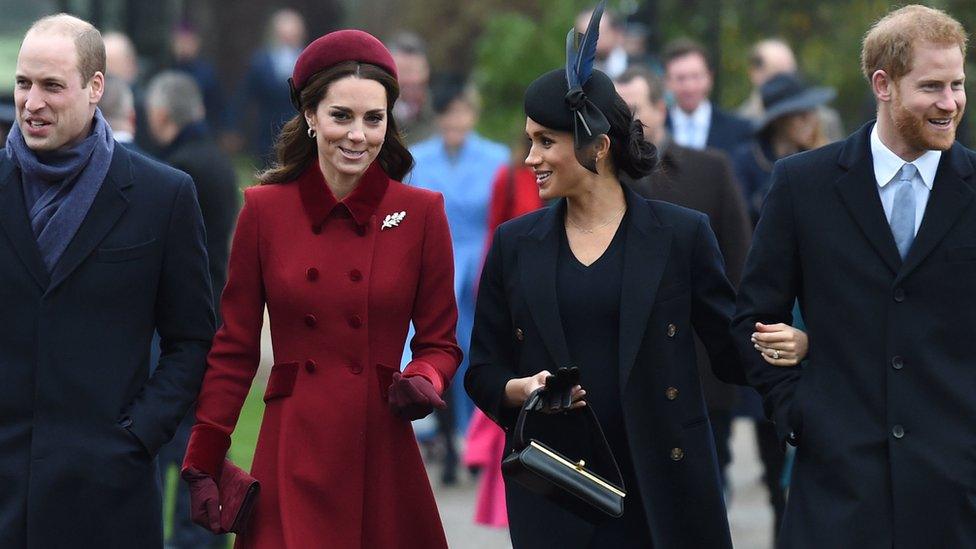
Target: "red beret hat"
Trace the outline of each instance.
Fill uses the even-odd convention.
[[[376,38],[367,32],[355,29],[347,29],[329,33],[316,39],[303,50],[297,59],[290,82],[292,90],[292,101],[298,109],[298,96],[305,85],[313,75],[327,68],[346,61],[357,61],[375,65],[388,72],[397,79],[397,69],[390,51]]]

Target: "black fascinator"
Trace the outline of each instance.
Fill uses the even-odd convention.
[[[544,74],[535,80],[527,89],[524,100],[525,111],[527,116],[542,125],[555,130],[573,132],[577,159],[585,167],[596,174],[595,158],[583,151],[597,137],[610,131],[610,124],[602,109],[609,109],[617,95],[612,81],[606,74],[593,68],[599,34],[599,26],[607,1],[601,0],[593,11],[585,33],[581,34],[572,27],[567,36],[567,57],[565,70],[559,69]]]

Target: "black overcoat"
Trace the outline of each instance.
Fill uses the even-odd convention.
[[[871,123],[844,141],[778,161],[742,279],[734,329],[750,380],[763,395],[766,408],[784,439],[793,431],[798,447],[780,546],[794,548],[976,548],[976,357],[970,344],[976,340],[976,207],[973,176],[976,154],[958,144],[943,153],[920,229],[904,262],[900,258],[880,201],[869,142]],[[798,297],[811,344],[806,368],[774,368],[760,359],[748,341],[755,322],[789,322],[794,299]]]
[[[116,144],[109,172],[79,230],[50,275],[43,264],[26,214],[20,174],[4,151],[0,151],[0,459],[0,547],[44,549],[66,547],[130,548],[162,547],[161,507],[155,453],[170,438],[198,391],[214,329],[204,230],[191,179],[182,173],[135,154]],[[155,328],[161,336],[162,357],[153,375],[149,371],[150,341]]]
[[[722,269],[722,259],[706,215],[670,204],[647,200],[625,188],[628,207],[620,317],[619,371],[625,429],[654,547],[731,547],[730,537],[712,437],[696,367],[694,332],[706,343],[716,375],[727,382],[744,383],[744,375],[728,330],[733,307],[733,290]],[[557,357],[568,355],[557,303],[555,281],[560,233],[564,229],[565,199],[555,205],[505,223],[495,233],[481,278],[465,388],[479,407],[506,430],[508,449],[517,410],[503,406],[504,385],[512,379],[560,367]],[[517,548],[587,548],[593,527],[515,484],[507,482],[506,491],[512,540]]]

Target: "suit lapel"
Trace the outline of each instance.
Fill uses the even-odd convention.
[[[869,142],[870,129],[873,126],[869,123],[847,140],[840,154],[839,163],[848,171],[835,182],[835,187],[849,213],[853,217],[872,246],[893,273],[897,273],[902,262],[884,212],[878,191]]]
[[[127,207],[127,201],[122,190],[133,184],[128,154],[122,146],[116,146],[108,173],[85,218],[60,259],[54,267],[48,292],[55,289],[90,255],[92,251],[105,237],[121,216]]]
[[[624,261],[620,304],[619,343],[619,372],[621,390],[625,387],[640,348],[657,291],[662,278],[672,242],[672,228],[660,225],[649,203],[625,187],[625,193],[628,205],[628,230],[624,248]]]
[[[570,366],[570,359],[559,311],[555,284],[560,239],[558,231],[563,230],[562,221],[567,202],[563,199],[549,209],[528,234],[521,238],[519,244],[519,257],[520,283],[525,290],[524,295],[531,315],[540,333],[540,337],[557,367]]]
[[[8,236],[12,246],[42,291],[48,287],[49,277],[34,236],[27,213],[19,172],[11,161],[4,159],[0,164],[0,224]]]
[[[920,264],[933,250],[944,237],[973,199],[974,193],[971,187],[963,181],[973,173],[973,168],[961,146],[957,143],[948,151],[943,154],[918,233],[898,274],[896,284],[917,268]]]

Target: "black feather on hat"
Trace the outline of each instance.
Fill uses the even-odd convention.
[[[606,74],[593,68],[599,34],[599,26],[606,4],[605,0],[601,0],[593,12],[585,33],[579,35],[573,27],[567,36],[567,59],[565,69],[553,70],[542,75],[529,85],[524,96],[524,108],[527,116],[543,126],[558,131],[573,132],[577,159],[586,168],[596,174],[595,159],[579,153],[597,137],[610,131],[610,124],[604,113],[612,108],[617,93],[612,81]]]

